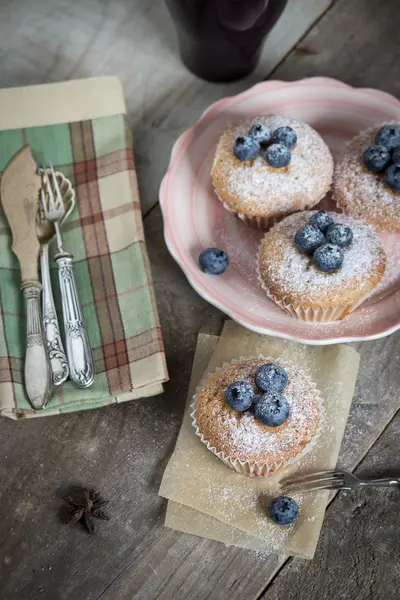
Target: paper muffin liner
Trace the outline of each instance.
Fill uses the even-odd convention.
[[[325,323],[343,319],[352,312],[365,301],[372,291],[358,298],[356,302],[349,304],[342,304],[334,306],[321,307],[315,308],[311,307],[295,306],[285,298],[278,298],[272,294],[262,278],[259,265],[260,246],[257,256],[257,265],[256,269],[259,284],[270,299],[284,311],[288,313],[292,316],[308,323]]]
[[[316,432],[312,438],[299,453],[289,459],[281,461],[277,463],[260,463],[249,461],[242,461],[234,456],[230,456],[219,450],[209,442],[199,429],[196,419],[196,409],[198,397],[203,388],[206,381],[215,374],[230,365],[243,360],[256,360],[261,359],[267,362],[277,363],[276,359],[269,357],[260,356],[240,357],[229,362],[224,362],[222,366],[215,369],[215,371],[206,375],[196,389],[190,409],[190,415],[195,432],[207,449],[220,459],[226,466],[239,473],[250,477],[261,476],[270,476],[296,462],[302,458],[314,448],[323,428],[323,424],[325,412],[323,404],[323,400],[316,385],[304,371],[300,371],[304,377],[308,381],[315,391],[318,404],[319,416],[319,420]],[[290,364],[284,361],[279,361],[280,365],[284,366]]]
[[[251,217],[242,213],[233,210],[228,203],[227,203],[222,199],[214,188],[215,193],[218,198],[226,210],[233,215],[239,218],[251,227],[259,229],[263,229],[267,230],[287,215],[276,216],[270,217],[261,217],[253,216]]]
[[[221,198],[214,186],[214,191],[217,197],[227,211],[233,215],[239,218],[251,227],[259,229],[268,230],[274,225],[288,216],[294,213],[312,209],[314,207],[324,198],[326,194],[317,201],[308,203],[303,208],[297,208],[282,214],[266,217],[268,216],[261,217],[253,216],[249,216],[243,213],[233,210],[230,205]]]

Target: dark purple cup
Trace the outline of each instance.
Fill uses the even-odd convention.
[[[184,63],[195,75],[210,81],[230,81],[242,78],[252,72],[258,63],[265,38],[281,15],[288,0],[165,0],[177,29],[181,56]]]

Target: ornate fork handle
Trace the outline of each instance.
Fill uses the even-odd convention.
[[[35,409],[44,408],[51,396],[52,391],[51,372],[44,341],[40,311],[40,299],[41,285],[38,283],[28,283],[22,286],[26,304],[26,349],[24,370],[25,384],[27,395],[30,402]]]
[[[44,335],[51,367],[53,380],[54,385],[59,385],[68,378],[69,372],[68,361],[64,349],[60,333],[59,324],[53,298],[50,276],[49,267],[48,244],[42,244],[40,258],[43,290],[42,293],[42,312]]]
[[[77,290],[72,263],[72,256],[67,253],[56,255],[56,260],[59,270],[59,278],[61,293],[66,345],[71,379],[78,387],[85,388],[92,384],[94,377],[94,369],[92,355],[89,341],[79,300]]]

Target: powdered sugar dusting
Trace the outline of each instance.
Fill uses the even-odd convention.
[[[291,119],[285,116],[267,116],[243,120],[223,134],[219,142],[213,166],[213,179],[216,190],[223,201],[230,205],[233,210],[252,216],[280,214],[284,215],[296,210],[301,210],[315,205],[328,190],[332,181],[333,162],[329,149],[317,132],[305,123]],[[279,169],[272,169],[261,155],[248,162],[241,162],[236,159],[232,149],[236,138],[247,134],[251,126],[256,123],[267,124],[272,130],[288,125],[296,131],[298,144],[292,149],[290,165]]]
[[[229,384],[237,380],[245,380],[254,385],[254,375],[258,366],[265,363],[265,359],[243,359],[225,367],[212,376],[205,384],[197,399],[196,414],[197,426],[206,439],[218,450],[235,459],[252,462],[272,464],[287,460],[299,454],[316,433],[319,419],[318,395],[313,384],[301,370],[283,362],[278,362],[286,369],[290,382],[282,393],[289,403],[290,413],[288,420],[279,427],[273,428],[265,427],[256,420],[252,411],[240,413],[229,408],[225,400],[225,391]]]
[[[375,145],[375,137],[382,124],[367,129],[354,138],[349,144],[346,152],[335,168],[334,187],[335,198],[340,206],[347,214],[363,220],[384,230],[400,232],[400,193],[391,190],[385,183],[381,173],[376,174],[369,171],[363,164],[363,154],[368,147]]]
[[[294,236],[297,230],[309,220],[313,212],[305,212],[289,216],[266,234],[260,246],[259,261],[260,274],[267,287],[277,294],[292,301],[307,304],[332,306],[353,300],[364,294],[372,287],[381,279],[386,260],[379,236],[367,225],[350,217],[340,214],[330,213],[335,223],[342,223],[352,228],[353,238],[351,246],[343,249],[344,253],[343,265],[338,271],[329,274],[321,271],[313,264],[311,257],[298,251],[294,243]]]

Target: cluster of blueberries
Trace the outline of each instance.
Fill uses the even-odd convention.
[[[260,366],[256,371],[255,376],[255,385],[261,393],[256,393],[253,387],[248,381],[240,380],[233,383],[226,389],[225,398],[228,406],[234,410],[244,412],[250,409],[254,409],[255,418],[264,425],[271,427],[276,427],[284,423],[289,418],[289,405],[287,400],[281,393],[288,384],[288,377],[286,371],[280,365],[269,363]]]
[[[279,127],[273,132],[267,125],[261,124],[256,124],[251,127],[247,136],[238,137],[235,142],[233,151],[236,157],[241,161],[248,161],[253,159],[260,154],[272,168],[281,168],[287,166],[291,160],[291,149],[297,144],[297,134],[291,127],[287,126]]]
[[[353,238],[353,231],[347,226],[340,223],[335,223],[330,215],[324,211],[320,211],[313,214],[306,225],[302,226],[296,233],[294,237],[295,246],[299,251],[313,256],[313,262],[318,269],[326,273],[331,273],[337,270],[342,266],[344,258],[343,249],[351,245]]]
[[[385,171],[384,178],[387,185],[396,192],[400,192],[400,127],[395,125],[384,125],[377,133],[375,139],[375,145],[366,149],[363,156],[364,163],[367,169],[375,173],[379,173]]]

